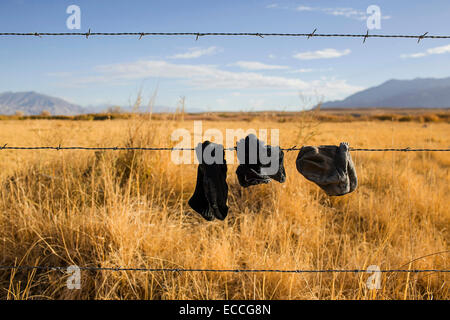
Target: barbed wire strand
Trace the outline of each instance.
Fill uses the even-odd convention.
[[[56,146],[7,146],[7,144],[2,145],[4,146],[0,146],[0,150],[58,150],[86,150],[105,151],[109,150],[116,151],[129,151],[133,150],[152,151],[194,151],[195,148],[162,147],[121,147],[117,146],[113,147],[95,147],[73,146],[64,147],[60,145]],[[411,148],[410,147],[402,148],[354,148],[350,147],[348,151],[367,151],[372,152],[383,151],[387,151],[412,152],[450,152],[450,149]],[[301,150],[301,147],[294,146],[289,148],[280,148],[280,149],[288,152],[291,151]],[[237,147],[231,147],[229,148],[224,148],[224,150],[228,150],[230,151],[237,150]]]
[[[450,270],[442,269],[413,269],[409,270],[405,269],[388,269],[372,271],[368,271],[363,269],[329,269],[319,270],[297,269],[285,270],[287,269],[209,269],[187,268],[147,268],[125,267],[92,267],[80,266],[79,269],[89,271],[132,271],[155,272],[211,272],[234,273],[365,273],[369,272],[392,273],[426,273],[430,272],[437,273],[449,273]],[[0,265],[0,270],[16,270],[21,271],[32,270],[61,271],[66,271],[68,267],[54,266],[32,266],[28,265],[18,266],[14,266]]]
[[[428,32],[417,35],[391,34],[369,34],[369,30],[364,34],[353,34],[331,33],[316,33],[317,27],[313,32],[307,33],[285,33],[237,32],[91,32],[90,28],[88,32],[15,32],[1,32],[0,36],[29,36],[42,38],[44,36],[83,36],[87,39],[93,36],[137,36],[139,40],[146,36],[194,36],[197,41],[199,37],[212,36],[253,36],[261,38],[270,37],[305,37],[308,39],[314,37],[329,37],[352,38],[363,38],[363,42],[364,44],[367,38],[408,38],[417,39],[418,44],[422,39],[450,39],[450,35],[428,35]]]

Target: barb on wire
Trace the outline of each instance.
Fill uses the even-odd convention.
[[[450,149],[428,149],[424,148],[420,149],[413,149],[409,147],[403,148],[354,148],[350,147],[349,150],[352,151],[375,151],[373,152],[380,151],[387,151],[414,152],[428,152],[426,151],[433,152],[449,152],[450,150]]]
[[[74,146],[64,147],[59,144],[58,146],[8,146],[5,143],[2,147],[0,144],[0,150],[71,150],[89,150],[104,151],[108,150],[119,151],[133,150],[154,151],[194,151],[196,148],[168,147],[121,147],[117,146],[111,147],[94,147]],[[420,148],[414,149],[409,147],[403,148],[356,148],[350,147],[348,151],[374,151],[372,152],[381,151],[389,151],[396,152],[394,151],[405,152],[450,152],[450,148],[448,149],[436,149]],[[288,151],[301,150],[301,147],[297,147],[297,145],[289,148],[280,148],[281,150]],[[226,148],[224,149],[229,151],[237,150],[237,146]]]
[[[297,147],[295,144],[294,146],[290,148],[287,148],[281,149],[287,151],[288,152],[296,150],[299,150],[295,147]]]
[[[309,38],[314,36],[317,29],[318,28],[315,28],[312,33],[309,34],[307,38],[308,40]]]
[[[212,269],[190,268],[151,268],[129,267],[92,267],[82,266],[78,269],[89,271],[132,271],[155,272],[175,272],[179,273],[184,272],[206,272],[241,273],[367,273],[368,271],[364,269],[320,269],[316,270],[310,269]],[[65,271],[68,267],[54,266],[32,266],[28,265],[18,266],[0,265],[0,270],[10,270],[25,271],[30,270],[61,271]],[[427,273],[431,272],[436,273],[449,273],[450,270],[444,269],[383,269],[376,272],[387,273]]]
[[[424,34],[418,37],[418,39],[417,43],[419,43],[428,33],[429,32],[425,32]]]
[[[418,39],[418,42],[423,39],[450,39],[450,35],[428,35],[428,32],[418,35],[392,34],[369,34],[369,30],[364,34],[350,34],[328,33],[319,34],[314,32],[318,29],[316,29],[311,33],[264,33],[258,32],[254,33],[242,32],[209,32],[205,33],[195,32],[91,32],[90,29],[87,33],[75,32],[62,32],[58,33],[54,32],[45,32],[40,33],[34,32],[29,33],[11,32],[0,32],[0,36],[80,36],[84,36],[87,38],[92,35],[93,36],[139,36],[139,40],[144,36],[195,36],[197,41],[200,36],[256,36],[264,38],[268,36],[291,37],[305,37],[309,39],[311,37],[333,37],[344,38],[348,37],[357,38],[363,38],[363,44],[369,38],[405,38]]]
[[[365,37],[364,35],[363,44],[364,44],[366,40],[369,36],[369,30],[367,30]]]

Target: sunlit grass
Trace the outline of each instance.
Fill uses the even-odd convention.
[[[230,213],[225,221],[207,222],[189,208],[187,201],[195,189],[196,165],[174,165],[168,151],[114,151],[104,152],[78,151],[23,151],[1,150],[0,155],[1,172],[0,225],[0,261],[2,265],[25,265],[119,267],[226,269],[365,269],[370,265],[378,265],[382,269],[448,269],[449,253],[432,254],[448,250],[450,218],[448,207],[450,200],[449,178],[450,158],[447,153],[352,152],[360,185],[354,193],[341,197],[329,197],[298,173],[295,167],[296,152],[288,152],[285,157],[287,180],[283,185],[276,182],[244,189],[239,186],[235,174],[236,164],[229,164],[228,175]],[[48,298],[53,299],[388,299],[449,299],[448,275],[443,273],[383,274],[381,290],[367,290],[366,283],[369,274],[338,273],[297,274],[263,273],[207,273],[82,271],[82,290],[67,290],[66,285],[67,274],[57,271],[0,271],[0,297],[4,299]],[[430,123],[379,121],[323,122],[310,118],[281,122],[277,119],[252,117],[240,120],[203,121],[203,129],[271,128],[280,129],[280,144],[285,147],[306,144],[336,144],[346,140],[354,147],[391,147],[450,147],[449,124],[443,121]],[[172,116],[166,120],[134,116],[129,119],[100,121],[34,120],[5,120],[0,123],[0,143],[9,145],[118,146],[173,146],[170,135],[175,128],[193,129],[193,120]]]

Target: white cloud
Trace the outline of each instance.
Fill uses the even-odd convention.
[[[46,76],[55,77],[67,77],[72,76],[72,73],[70,72],[49,72],[45,74]]]
[[[143,79],[149,78],[172,79],[176,85],[186,85],[192,89],[203,90],[217,89],[224,90],[233,90],[254,89],[263,89],[263,93],[270,95],[277,95],[280,91],[293,93],[301,91],[305,95],[313,95],[323,91],[329,98],[341,97],[346,94],[351,94],[363,88],[351,85],[344,80],[328,79],[322,79],[311,81],[305,81],[295,77],[270,76],[255,72],[233,72],[220,69],[216,66],[208,65],[177,64],[161,60],[140,60],[134,62],[104,65],[97,66],[94,70],[96,74],[87,77],[77,78],[71,78],[71,82],[64,85],[75,86],[92,86],[93,84],[124,85]]]
[[[341,51],[331,48],[321,50],[304,52],[295,54],[293,56],[294,58],[302,60],[323,59],[336,58],[344,56],[350,54],[351,50],[350,49],[346,49]]]
[[[173,55],[168,58],[172,59],[192,59],[207,55],[212,55],[222,51],[218,48],[214,46],[210,46],[212,47],[204,48],[190,48],[187,52]]]
[[[305,6],[301,5],[297,7],[296,10],[299,11],[313,11],[314,9],[314,8],[307,6]]]
[[[272,3],[274,4],[270,4],[265,7],[267,8],[277,8],[278,6],[278,4],[276,3]]]
[[[322,72],[326,72],[331,71],[334,69],[330,67],[328,68],[321,68],[317,69],[307,68],[296,69],[287,71],[289,73],[295,74],[298,73],[307,73],[316,72],[314,73]]]
[[[352,8],[322,8],[324,9],[319,9],[327,14],[328,14],[336,16],[342,16],[347,18],[351,18],[359,20],[365,20],[367,19],[367,15],[364,11],[360,11]]]
[[[265,64],[260,62],[252,61],[239,61],[234,63],[230,64],[230,66],[237,66],[243,69],[250,70],[272,70],[287,69],[290,67],[278,65],[273,65]]]
[[[290,71],[288,72],[291,73],[307,73],[315,71],[313,70],[315,69],[305,68],[301,68],[303,69],[298,69]]]
[[[404,58],[418,58],[427,56],[432,55],[441,54],[450,53],[450,45],[445,45],[447,46],[443,46],[431,48],[423,52],[408,54],[402,54],[401,57]]]
[[[309,84],[299,79],[274,76],[267,76],[259,73],[251,72],[232,72],[219,69],[215,66],[207,65],[176,64],[161,60],[141,60],[135,62],[96,66],[95,71],[100,74],[73,80],[76,84],[81,85],[99,82],[115,83],[132,80],[149,78],[153,77],[183,80],[194,87],[201,88],[228,88],[232,89],[249,88],[306,88]]]
[[[336,16],[340,16],[353,19],[360,20],[366,20],[368,17],[367,12],[356,9],[347,7],[330,8],[332,7],[313,7],[302,5],[295,7],[295,10],[299,11],[303,11],[318,12],[330,15]],[[382,15],[381,18],[385,20],[391,18],[391,16],[386,16]]]

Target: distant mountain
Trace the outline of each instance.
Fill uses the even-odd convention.
[[[0,94],[0,114],[11,115],[9,114],[14,114],[18,111],[22,112],[27,115],[35,115],[40,114],[45,110],[49,111],[53,115],[71,115],[85,113],[85,109],[78,105],[70,103],[62,99],[41,94],[34,92],[7,92]]]
[[[390,80],[378,86],[367,89],[356,93],[343,100],[337,101],[332,101],[322,104],[321,108],[369,108],[373,107],[394,108],[450,108],[450,77],[441,79],[429,78],[419,78],[411,80]]]

